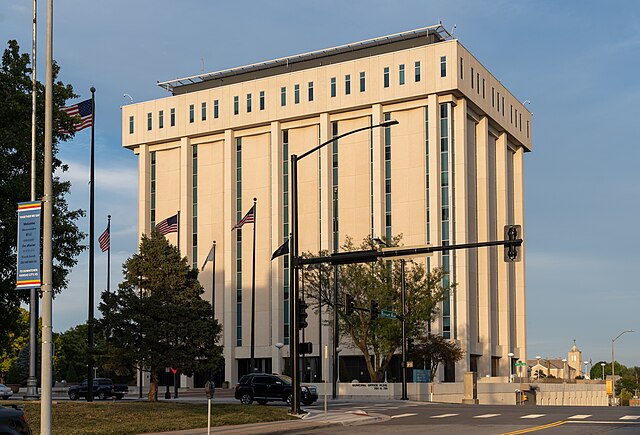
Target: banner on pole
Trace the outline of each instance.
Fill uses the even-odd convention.
[[[42,206],[40,201],[34,201],[32,202],[24,202],[18,204],[18,214],[17,255],[17,278],[16,289],[24,289],[37,288],[41,287],[41,260],[40,256],[41,210]]]

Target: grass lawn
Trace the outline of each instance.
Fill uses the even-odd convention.
[[[198,428],[205,428],[207,424],[207,404],[199,404],[152,402],[95,401],[91,403],[83,402],[54,401],[52,412],[54,434],[136,434]],[[218,426],[287,420],[296,418],[287,414],[288,407],[249,406],[212,403],[212,426]],[[40,433],[40,402],[9,402],[23,406],[28,421],[34,433]]]

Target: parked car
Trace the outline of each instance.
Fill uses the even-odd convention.
[[[103,378],[95,378],[93,381],[93,396],[101,400],[104,400],[111,397],[115,397],[117,399],[122,399],[128,392],[128,386],[123,384],[116,384],[115,386],[111,379]],[[68,395],[71,400],[77,400],[80,398],[86,398],[88,391],[88,383],[85,378],[79,385],[69,387]]]
[[[243,404],[249,405],[255,400],[259,404],[263,405],[270,401],[283,401],[291,405],[292,395],[292,386],[291,379],[287,376],[261,373],[243,375],[236,386],[235,391],[235,398],[239,400]],[[305,405],[310,405],[318,399],[317,387],[310,385],[301,387],[301,402]]]
[[[5,400],[9,399],[9,397],[13,395],[13,392],[10,388],[3,384],[0,384],[0,396]]]
[[[31,435],[32,433],[25,416],[24,411],[16,406],[12,407],[4,407],[0,406],[0,434],[19,435]]]

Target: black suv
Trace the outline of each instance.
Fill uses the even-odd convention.
[[[32,432],[26,420],[24,412],[20,407],[12,405],[12,407],[4,407],[0,406],[0,434],[19,435],[31,435]]]
[[[235,391],[235,398],[241,401],[242,404],[251,404],[255,399],[259,404],[263,405],[270,401],[284,401],[288,404],[291,404],[292,396],[292,387],[291,380],[288,376],[259,373],[243,375],[236,386]],[[317,388],[314,386],[301,386],[301,402],[305,405],[310,405],[318,399]]]

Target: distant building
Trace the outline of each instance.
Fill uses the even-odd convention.
[[[376,237],[403,234],[404,245],[443,245],[502,239],[505,224],[524,224],[524,153],[532,149],[530,111],[443,26],[437,25],[317,51],[160,83],[171,96],[122,107],[122,144],[138,156],[139,180],[138,233],[149,233],[158,222],[180,211],[180,249],[195,267],[201,267],[215,239],[217,243],[216,271],[209,262],[200,276],[207,300],[215,300],[215,316],[222,324],[226,380],[233,382],[249,370],[253,225],[231,230],[257,200],[256,227],[256,354],[259,370],[285,372],[289,355],[289,257],[270,261],[270,255],[290,234],[289,156],[301,153],[336,135],[391,119],[400,121],[395,127],[351,135],[300,162],[300,251],[338,250],[347,235],[358,241],[368,234]],[[466,354],[458,364],[447,364],[438,374],[441,381],[462,381],[464,371],[476,371],[481,376],[508,376],[513,361],[526,359],[525,261],[503,262],[503,247],[442,252],[424,260],[428,267],[442,266],[457,288],[448,294],[430,331],[458,342]],[[313,354],[306,358],[305,380],[331,379],[321,374],[320,349],[331,345],[331,330],[312,314],[304,338],[313,343]],[[362,355],[342,340],[342,379],[368,380]],[[322,310],[322,319],[330,318],[330,310]],[[399,363],[395,360],[392,368],[398,377]],[[178,242],[175,233],[167,236],[172,243]],[[212,295],[212,275],[215,280],[215,299]]]
[[[554,378],[572,380],[583,376],[582,365],[582,353],[577,346],[574,339],[574,344],[568,352],[567,357],[564,362],[562,358],[549,358],[531,359],[527,360],[527,366],[532,379],[553,377]]]

